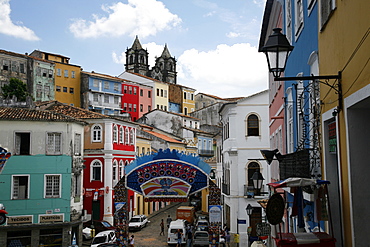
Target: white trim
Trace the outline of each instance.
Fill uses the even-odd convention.
[[[10,199],[13,200],[25,200],[30,198],[30,174],[14,174],[13,176],[12,174],[11,185],[11,190]],[[27,186],[27,194],[26,198],[20,198],[22,199],[15,198],[13,197],[14,191],[14,177],[21,177],[24,176],[28,177]]]
[[[99,159],[95,159],[91,162],[90,163],[90,177],[89,181],[91,182],[92,181],[103,181],[103,164]],[[96,162],[98,162],[100,165],[100,180],[97,180],[93,179],[93,166],[94,168],[93,164]]]

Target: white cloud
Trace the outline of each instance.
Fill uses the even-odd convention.
[[[241,34],[240,33],[230,32],[225,35],[230,38],[235,38],[241,36]]]
[[[77,37],[82,38],[97,37],[102,35],[111,36],[116,36],[129,35],[133,37],[138,34],[141,37],[145,37],[156,34],[157,32],[175,27],[180,25],[181,19],[176,15],[171,13],[162,2],[154,0],[128,0],[128,4],[126,4],[119,2],[109,6],[102,6],[102,10],[109,15],[101,17],[97,15],[93,15],[93,21],[89,21],[81,19],[75,20],[70,26],[70,31]]]
[[[22,25],[22,23],[18,24],[14,24],[10,17],[11,10],[9,0],[0,0],[0,33],[18,38],[19,38],[31,41],[35,41],[40,40],[40,38],[36,36],[36,34],[30,29]]]
[[[179,57],[177,66],[178,70],[178,83],[184,85],[191,87],[200,92],[211,94],[221,97],[232,97],[247,96],[260,91],[267,89],[268,74],[266,60],[264,55],[258,52],[256,47],[252,47],[247,43],[235,44],[231,46],[225,45],[218,45],[216,49],[207,52],[199,51],[195,49],[187,50]]]

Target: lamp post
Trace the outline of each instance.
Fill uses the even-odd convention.
[[[260,192],[264,178],[260,172],[256,171],[252,176],[253,185],[254,189],[259,196]]]
[[[248,240],[248,246],[250,246],[250,234],[252,230],[251,224],[251,220],[250,219],[253,212],[253,206],[252,208],[251,204],[248,204],[246,208],[246,211],[249,218],[249,226],[247,230]]]

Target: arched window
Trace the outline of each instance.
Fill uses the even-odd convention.
[[[124,143],[124,130],[122,126],[120,126],[119,141],[120,143]]]
[[[148,154],[150,154],[150,148],[147,149]]]
[[[145,60],[143,55],[141,55],[140,58],[140,62],[141,64],[145,64]]]
[[[122,178],[124,174],[124,165],[122,159],[119,163],[119,178]]]
[[[134,135],[134,129],[131,129],[130,134],[130,144],[133,145],[134,145],[135,136]]]
[[[91,164],[91,180],[100,181],[101,181],[102,177],[102,163],[98,160],[94,160]]]
[[[129,130],[127,127],[125,130],[125,144],[129,144]]]
[[[133,55],[130,55],[130,62],[128,63],[132,64],[134,61]]]
[[[91,132],[92,137],[92,141],[95,142],[100,142],[102,141],[101,137],[102,139],[102,127],[99,125],[94,125],[92,128],[92,134]]]
[[[145,147],[142,147],[142,154],[145,154]]]
[[[113,163],[112,175],[113,183],[114,185],[117,181],[118,176],[117,171],[118,167],[117,166],[117,162],[116,159]]]
[[[255,172],[260,172],[260,167],[258,163],[256,162],[252,162],[248,164],[248,172],[247,176],[248,180],[248,186],[253,186],[253,182],[252,177]]]
[[[259,136],[259,121],[258,117],[254,114],[252,114],[248,116],[247,121],[247,135],[250,136]]]
[[[113,142],[117,143],[118,141],[118,130],[116,125],[113,125]]]

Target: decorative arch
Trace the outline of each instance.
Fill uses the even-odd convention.
[[[134,129],[131,129],[130,132],[130,138],[129,136],[130,140],[130,144],[132,145],[136,144],[134,143],[135,141],[135,136]]]
[[[116,124],[113,124],[113,141],[114,143],[118,143],[118,129]]]
[[[260,134],[260,118],[258,114],[256,113],[251,113],[246,116],[246,135],[249,136],[259,136]]]
[[[119,179],[117,178],[119,178],[118,169],[118,164],[117,160],[115,160],[113,161],[112,174],[113,186],[117,183]]]
[[[101,161],[97,159],[96,159],[92,161],[90,165],[90,181],[102,181],[102,171],[103,165]]]
[[[120,160],[119,165],[119,178],[121,179],[124,175],[124,165],[123,160]]]
[[[124,129],[121,125],[120,127],[119,136],[119,143],[123,143],[122,144],[124,143]]]
[[[125,144],[129,144],[129,129],[127,126],[125,129],[125,139],[124,137],[125,141]]]

